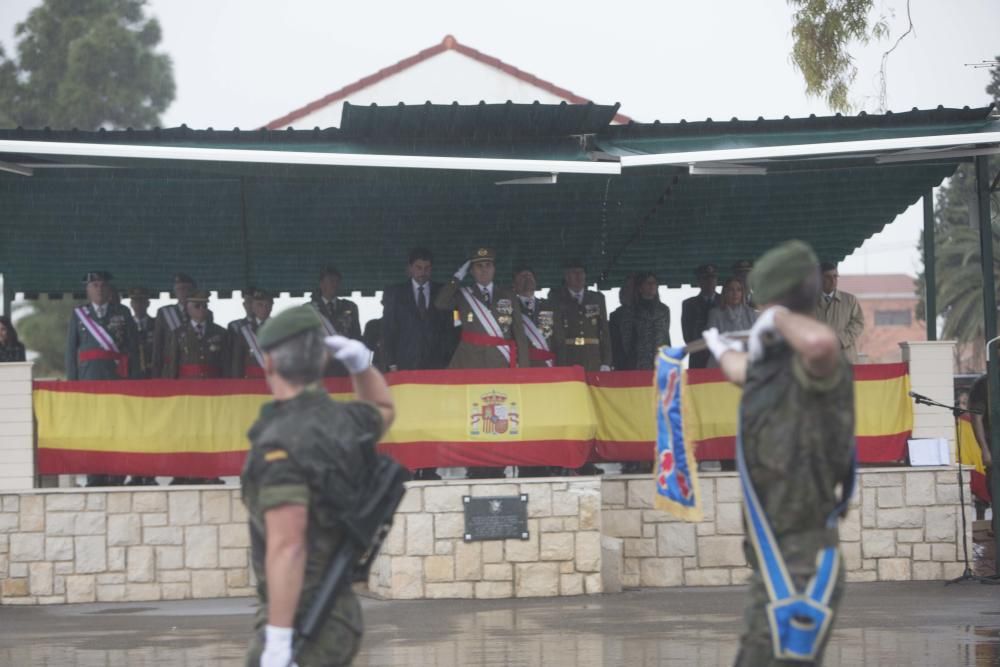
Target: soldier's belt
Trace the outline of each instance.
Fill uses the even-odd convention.
[[[573,346],[598,345],[600,344],[600,340],[596,338],[590,338],[579,337],[575,338],[569,338],[564,341],[566,345]]]

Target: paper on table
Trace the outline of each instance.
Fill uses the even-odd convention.
[[[926,439],[908,439],[909,460],[912,467],[949,465],[950,461],[948,441],[942,438],[930,438]]]

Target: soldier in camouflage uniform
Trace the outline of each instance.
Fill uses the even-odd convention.
[[[564,337],[557,349],[557,366],[580,365],[588,372],[611,370],[612,358],[612,347],[604,295],[599,292],[586,290],[586,270],[581,260],[570,260],[564,264],[564,286],[549,293],[549,298],[555,305],[556,316]]]
[[[312,294],[310,305],[315,308],[325,321],[324,328],[327,334],[337,334],[356,340],[362,340],[358,305],[350,300],[338,298],[337,294],[343,278],[340,270],[333,266],[326,266],[321,270],[319,280],[319,289]],[[331,360],[330,364],[325,373],[327,377],[345,377],[349,374],[344,366],[335,360]]]
[[[350,372],[357,402],[334,402],[320,384],[327,360],[322,323],[314,308],[300,305],[272,318],[259,332],[258,341],[264,352],[266,378],[275,401],[264,406],[248,434],[251,446],[241,477],[243,501],[247,508],[252,548],[251,554],[260,603],[246,663],[248,667],[286,667],[291,660],[295,624],[310,605],[342,537],[330,509],[348,503],[354,489],[349,488],[395,416],[392,398],[382,375],[370,366],[370,353],[361,342],[334,335],[326,339],[326,347]],[[343,587],[314,640],[304,645],[296,659],[298,667],[329,667],[349,664],[359,648],[363,629],[360,605],[351,587]],[[347,483],[333,487],[323,481],[335,478]]]
[[[250,306],[251,312],[249,317],[244,320],[231,324],[230,337],[230,344],[232,352],[232,359],[228,377],[237,378],[263,378],[264,374],[256,351],[256,338],[261,326],[269,319],[273,306],[273,296],[264,290],[257,289],[252,293]]]
[[[811,317],[819,286],[818,262],[810,247],[794,240],[763,255],[750,275],[750,282],[763,309],[752,329],[747,352],[712,328],[703,337],[729,380],[744,387],[740,408],[741,438],[747,471],[795,587],[802,592],[817,570],[817,554],[827,547],[836,547],[839,541],[836,523],[827,521],[838,507],[837,485],[846,483],[853,473],[854,445],[854,409],[852,373],[834,331]],[[746,556],[754,571],[744,616],[745,624],[737,666],[792,664],[775,658],[766,608],[770,601],[755,551],[745,542]],[[839,568],[828,606],[836,612],[843,587],[843,569]],[[820,662],[828,632],[820,644],[815,662]]]
[[[68,380],[104,380],[137,379],[139,371],[138,343],[135,325],[127,308],[118,304],[111,303],[111,274],[104,271],[93,271],[84,276],[88,303],[77,308],[71,315],[68,329],[65,361]],[[93,474],[87,477],[87,486],[118,486],[125,482],[125,476]]]

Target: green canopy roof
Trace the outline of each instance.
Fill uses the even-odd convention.
[[[493,244],[499,251],[498,279],[505,280],[514,262],[534,264],[543,287],[558,284],[562,258],[580,256],[605,287],[618,283],[629,270],[653,270],[669,285],[689,284],[694,266],[711,261],[725,269],[738,259],[753,258],[778,241],[795,237],[811,242],[823,259],[840,260],[952,173],[962,156],[921,154],[919,161],[878,164],[888,151],[861,151],[843,155],[773,156],[735,163],[736,174],[699,175],[680,162],[631,168],[629,157],[753,147],[792,147],[829,142],[970,135],[956,145],[981,146],[978,138],[994,136],[990,109],[934,110],[889,115],[767,121],[609,125],[616,106],[509,105],[346,107],[342,128],[325,130],[74,132],[0,130],[0,169],[30,170],[30,177],[0,171],[0,269],[9,288],[29,293],[79,291],[81,274],[92,269],[111,270],[122,287],[141,285],[166,291],[172,273],[185,270],[207,287],[225,292],[251,285],[295,293],[313,290],[320,265],[334,263],[344,272],[345,287],[371,293],[401,278],[408,248],[425,244],[435,252],[439,278],[449,274],[475,245]],[[185,150],[184,154],[152,155],[166,146]],[[539,174],[556,173],[556,183],[540,184]]]

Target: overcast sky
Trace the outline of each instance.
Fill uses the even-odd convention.
[[[178,97],[164,116],[164,124],[214,128],[255,127],[436,43],[449,33],[468,45],[600,103],[621,102],[623,112],[640,121],[774,117],[830,114],[823,100],[806,97],[802,77],[790,64],[792,12],[784,0],[723,0],[635,2],[549,2],[509,0],[503,3],[455,2],[359,2],[232,0],[151,0],[148,11],[162,22],[164,39],[161,48],[173,58]],[[1000,0],[912,0],[914,30],[890,57],[888,65],[888,108],[892,110],[986,104],[987,70],[965,66],[1000,55]],[[915,247],[922,220],[919,203],[851,256],[841,267],[843,273],[915,273],[921,268]],[[854,49],[859,71],[851,96],[859,109],[877,111],[880,54],[906,29],[905,1],[883,0],[876,9],[889,17],[891,40]],[[0,41],[12,53],[14,25],[23,19],[38,0],[0,0]]]

